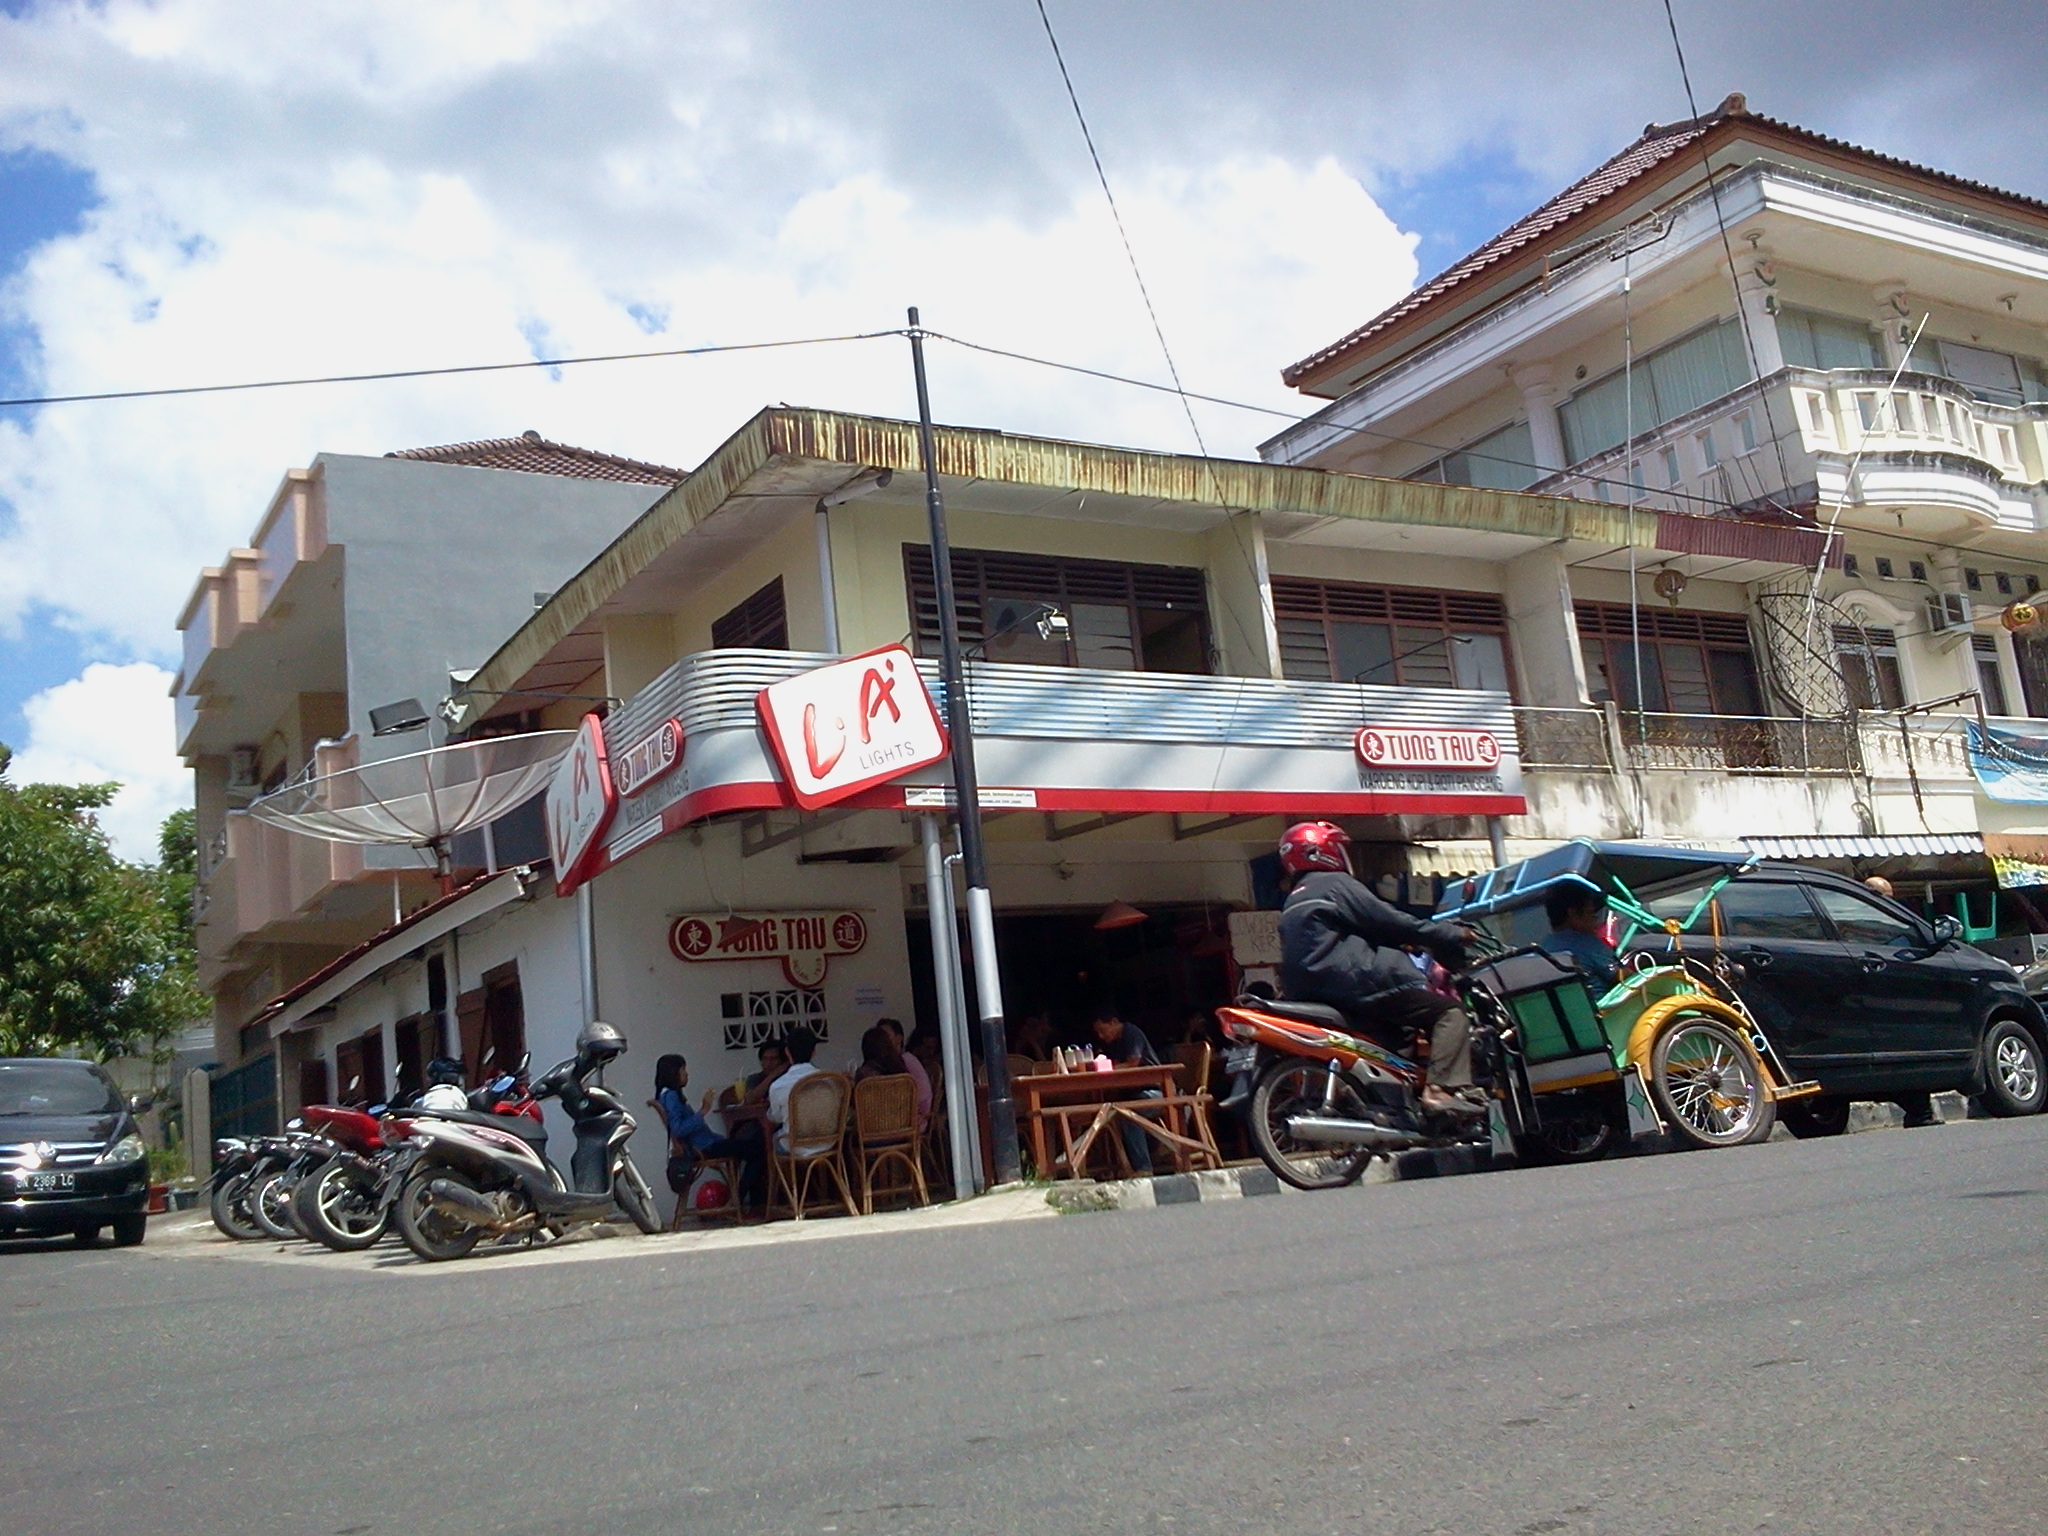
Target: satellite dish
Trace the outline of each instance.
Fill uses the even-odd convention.
[[[467,741],[304,779],[255,799],[247,813],[269,824],[324,841],[376,845],[407,845],[434,849],[445,870],[447,840],[505,815],[545,787],[577,733],[558,730]]]

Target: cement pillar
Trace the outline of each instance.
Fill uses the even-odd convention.
[[[1558,411],[1559,394],[1554,382],[1554,366],[1544,363],[1511,365],[1508,371],[1510,380],[1521,393],[1530,427],[1534,460],[1546,473],[1562,471],[1568,463]]]
[[[1559,708],[1582,707],[1590,699],[1573,611],[1569,579],[1561,545],[1546,545],[1505,563],[1503,593],[1509,617],[1511,645],[1520,688],[1520,701],[1526,705]]]
[[[1208,532],[1205,551],[1211,600],[1212,642],[1220,653],[1221,673],[1232,676],[1278,678],[1282,675],[1280,648],[1270,584],[1271,577],[1263,526],[1256,512],[1229,513],[1222,524]]]

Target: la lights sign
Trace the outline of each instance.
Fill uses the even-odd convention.
[[[859,953],[866,944],[867,928],[861,913],[847,910],[787,912],[682,914],[671,922],[668,939],[672,954],[686,963],[766,959],[779,959],[791,984],[813,988],[823,983],[830,958]]]
[[[1367,726],[1356,733],[1354,744],[1358,759],[1367,768],[1422,768],[1453,771],[1483,772],[1498,768],[1502,758],[1501,741],[1490,731],[1474,729],[1445,729]]]
[[[797,805],[808,810],[824,807],[943,758],[948,750],[947,736],[908,649],[897,644],[826,665],[761,689],[756,701],[763,730]]]
[[[594,713],[584,716],[575,742],[559,765],[546,796],[546,822],[558,894],[567,894],[588,877],[588,866],[597,851],[599,839],[612,819],[617,803],[599,717]]]

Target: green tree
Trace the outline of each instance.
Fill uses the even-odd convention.
[[[0,745],[0,1054],[80,1053],[104,1059],[121,1054],[158,1054],[165,1041],[208,1010],[193,982],[189,911],[191,874],[180,868],[130,865],[115,857],[93,813],[109,803],[118,785],[14,785],[6,776],[8,751]],[[163,851],[185,861],[182,838],[166,824]]]

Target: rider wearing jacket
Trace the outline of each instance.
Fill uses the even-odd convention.
[[[1462,965],[1465,930],[1460,925],[1422,921],[1379,899],[1350,873],[1349,836],[1330,822],[1315,822],[1289,827],[1278,846],[1284,877],[1290,884],[1279,921],[1281,985],[1289,999],[1333,1006],[1364,1027],[1394,1033],[1404,1049],[1413,1033],[1427,1028],[1431,1037],[1427,1082],[1420,1099],[1426,1110],[1463,1116],[1484,1114],[1473,1098],[1469,1020],[1456,1001],[1431,989],[1404,946],[1424,948],[1450,968]]]

